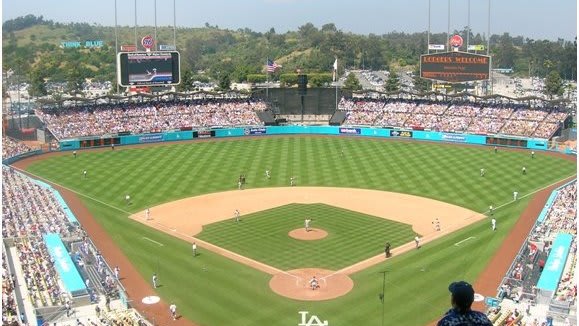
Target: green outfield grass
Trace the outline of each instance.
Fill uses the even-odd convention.
[[[379,325],[382,317],[382,305],[377,296],[382,288],[382,271],[387,269],[385,315],[389,325],[422,325],[439,317],[449,306],[447,286],[450,281],[461,279],[473,281],[487,264],[531,198],[526,195],[575,173],[575,163],[539,154],[532,160],[528,152],[508,152],[500,150],[495,155],[490,147],[467,147],[418,142],[402,142],[371,139],[331,137],[269,137],[260,139],[247,139],[152,146],[145,148],[118,148],[114,151],[80,151],[77,160],[70,155],[49,158],[30,166],[29,171],[78,192],[87,206],[147,280],[155,270],[163,286],[156,290],[165,300],[175,302],[184,316],[203,325],[295,325],[299,323],[298,311],[307,310],[329,321],[331,325]],[[248,188],[289,186],[289,176],[296,176],[299,185],[367,188],[407,193],[436,199],[482,212],[491,204],[502,207],[496,211],[499,229],[492,233],[488,221],[482,221],[413,251],[353,275],[355,289],[344,297],[325,302],[301,302],[279,297],[270,291],[268,285],[270,276],[201,249],[201,255],[192,259],[188,243],[151,229],[127,218],[127,212],[135,212],[157,204],[200,194],[235,189],[239,173],[247,174]],[[131,206],[124,205],[124,197],[128,192],[135,201]],[[523,199],[511,204],[512,193],[515,189]],[[469,237],[476,238],[457,247],[453,244]],[[164,248],[144,240],[143,236],[162,243]],[[266,180],[263,173],[267,169],[272,170],[272,179]],[[483,179],[479,175],[480,168],[486,168],[487,174]],[[82,169],[88,169],[88,179],[82,179]],[[529,174],[523,176],[520,171],[524,164]]]
[[[381,253],[387,239],[394,248],[412,240],[415,235],[410,225],[323,204],[291,204],[244,216],[240,223],[229,220],[204,226],[203,231],[198,237],[224,248],[283,270],[289,270],[308,267],[317,267],[332,270],[338,270]],[[320,228],[328,232],[328,237],[313,241],[296,240],[288,236],[289,231],[304,227],[304,216],[313,219],[312,227]]]

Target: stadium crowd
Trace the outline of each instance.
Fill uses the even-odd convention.
[[[39,241],[39,239],[21,238],[15,242],[18,253],[18,258],[24,274],[24,278],[30,298],[30,302],[36,307],[51,306],[63,304],[66,299],[64,295],[67,292],[60,286],[59,278],[54,266],[54,262],[51,258],[43,241]]]
[[[3,165],[2,172],[3,185],[2,190],[3,207],[2,212],[3,223],[2,236],[10,241],[13,262],[20,274],[9,274],[7,260],[3,250],[3,309],[4,325],[9,325],[17,316],[14,292],[14,285],[17,280],[26,287],[26,292],[22,293],[35,308],[54,306],[69,308],[71,297],[64,287],[54,266],[54,262],[42,238],[43,233],[56,233],[69,244],[71,258],[77,267],[87,286],[90,302],[97,303],[101,297],[116,299],[119,295],[116,276],[77,222],[69,220],[52,189],[38,184],[31,179],[9,167]],[[88,319],[81,323],[85,325],[145,325],[141,318],[126,319],[128,315],[118,316],[112,313],[109,317]]]
[[[563,275],[552,298],[553,300],[575,304],[577,299],[577,285],[574,281],[576,271],[577,227],[577,182],[575,181],[560,189],[543,222],[537,222],[527,239],[500,287],[498,297],[506,300],[503,306],[508,307],[509,315],[492,310],[488,316],[498,319],[497,314],[502,315],[506,321],[516,319],[524,325],[541,325],[538,320],[545,317],[533,315],[529,299],[534,301],[539,294],[536,286],[545,266],[546,261],[551,251],[552,242],[559,233],[567,233],[573,235],[573,239],[567,260],[564,262]],[[525,311],[526,315],[521,314],[520,318],[513,318],[512,313],[514,311]]]
[[[99,135],[123,132],[139,133],[158,132],[183,128],[189,128],[242,125],[263,125],[257,115],[257,111],[263,111],[267,108],[264,102],[241,99],[200,99],[191,101],[149,102],[134,104],[104,104],[93,106],[41,109],[36,111],[36,115],[47,124],[48,128],[57,139]]]
[[[2,139],[2,160],[9,158],[34,150],[22,142],[13,139],[9,137],[3,136]]]
[[[15,282],[13,274],[11,274],[8,268],[7,259],[4,246],[2,248],[2,325],[10,325],[14,319],[18,316],[16,299],[14,291]]]
[[[481,134],[500,134],[548,139],[555,133],[562,122],[567,118],[568,114],[556,108],[540,108],[532,109],[526,106],[518,104],[501,104],[489,106],[476,105],[469,103],[448,103],[430,102],[422,100],[406,100],[348,99],[342,98],[339,105],[340,110],[346,111],[345,125],[372,125],[388,127],[414,129],[423,129],[447,132],[465,132]]]
[[[2,171],[3,182],[2,193],[3,206],[2,213],[3,223],[2,234],[3,238],[32,237],[40,237],[46,233],[58,233],[63,237],[70,238],[78,235],[80,231],[77,226],[70,222],[67,218],[62,208],[54,196],[52,191],[33,182],[27,177],[17,172],[10,168],[3,166]]]

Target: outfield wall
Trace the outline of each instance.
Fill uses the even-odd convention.
[[[122,134],[106,135],[98,137],[85,137],[60,141],[60,150],[76,150],[84,148],[103,147],[109,147],[115,145],[129,145],[186,140],[191,140],[199,138],[215,138],[267,135],[328,135],[357,136],[422,140],[469,144],[499,146],[537,150],[550,150],[546,139],[539,139],[499,135],[485,135],[441,132],[424,130],[413,130],[407,129],[334,126],[266,126],[264,127],[246,127],[218,128],[195,130],[180,130],[165,132],[131,135],[133,134]],[[566,149],[565,153],[572,154],[571,149]]]

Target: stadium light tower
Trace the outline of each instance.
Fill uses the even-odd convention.
[[[157,0],[154,0],[154,38],[155,42],[154,44],[155,50],[158,50],[157,27]]]
[[[173,36],[173,44],[175,47],[176,49],[176,0],[173,0]]]
[[[468,51],[470,39],[470,29],[471,31],[470,22],[470,8],[471,2],[472,1],[468,0],[467,11],[467,33],[466,37],[467,53]]]
[[[117,57],[119,48],[118,45],[118,30],[117,11],[117,0],[115,0],[114,3],[114,7],[115,31],[115,58]],[[119,92],[119,83],[118,76],[119,75],[115,74],[116,84],[116,94],[120,93]]]
[[[431,0],[429,0],[428,3],[428,22],[427,41],[427,54],[429,54],[430,48],[430,42],[431,24]]]
[[[134,0],[134,41],[135,47],[137,47],[138,49],[137,34],[137,0]]]
[[[450,52],[450,36],[451,16],[451,2],[452,1],[448,0],[448,23],[447,28],[446,45]]]

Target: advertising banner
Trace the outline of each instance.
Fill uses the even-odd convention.
[[[149,135],[139,136],[139,143],[143,143],[158,142],[163,140],[163,134],[153,134]]]
[[[158,46],[160,51],[174,51],[176,50],[176,46],[172,45],[159,44],[161,45]]]
[[[402,130],[391,130],[390,132],[390,136],[393,137],[397,137],[412,138],[413,134],[413,132],[412,131]]]
[[[59,235],[55,233],[43,234],[43,239],[48,251],[54,262],[54,266],[60,277],[66,289],[70,292],[86,291],[86,287],[70,256]]]
[[[466,142],[467,140],[465,135],[456,134],[444,133],[443,133],[441,137],[442,142],[443,141],[460,142]]]
[[[429,50],[443,50],[445,49],[445,45],[441,44],[429,44],[428,47]]]
[[[245,128],[244,132],[246,136],[247,135],[260,135],[265,134],[267,133],[267,129],[264,127],[261,127],[257,128]]]
[[[556,290],[564,269],[573,238],[572,234],[559,233],[552,244],[552,248],[547,259],[544,269],[537,284],[537,288],[541,290],[554,291]]]
[[[339,133],[342,134],[361,134],[361,129],[359,128],[350,128],[343,127],[339,128]]]

